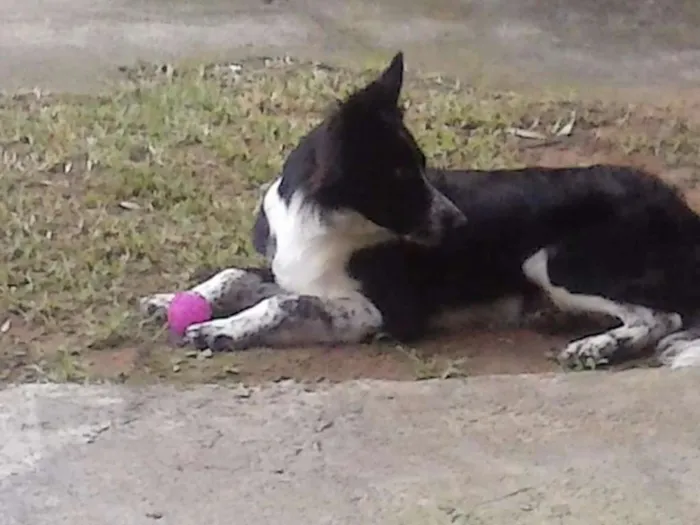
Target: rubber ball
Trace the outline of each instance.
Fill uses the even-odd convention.
[[[178,292],[169,306],[167,314],[168,327],[173,334],[180,336],[184,335],[187,328],[191,325],[208,321],[212,319],[212,308],[208,301],[200,295],[192,292]]]

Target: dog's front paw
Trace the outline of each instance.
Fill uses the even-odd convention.
[[[175,293],[160,293],[144,297],[139,300],[139,307],[142,315],[152,318],[160,322],[164,322],[167,318],[167,312],[170,304],[175,297]]]
[[[241,349],[241,345],[235,344],[235,338],[230,332],[230,323],[225,319],[220,319],[192,325],[186,329],[183,339],[185,343],[190,344],[200,350],[210,349],[214,352],[221,352]]]
[[[562,367],[570,369],[579,370],[594,369],[600,366],[608,364],[609,361],[608,356],[612,354],[619,343],[615,338],[607,334],[601,334],[571,342],[567,347],[562,350],[556,358]]]

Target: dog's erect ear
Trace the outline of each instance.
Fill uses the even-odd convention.
[[[404,60],[402,52],[398,52],[394,57],[388,67],[387,67],[376,81],[386,90],[386,94],[392,97],[393,103],[398,103],[403,81],[404,67]]]
[[[380,75],[377,79],[368,86],[367,91],[367,95],[372,97],[374,101],[386,105],[397,106],[403,82],[404,65],[403,52],[398,52],[394,57],[389,65]]]

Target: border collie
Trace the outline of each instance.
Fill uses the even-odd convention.
[[[383,332],[401,342],[425,338],[438,316],[510,298],[517,300],[544,293],[561,311],[608,316],[618,321],[614,328],[570,342],[558,355],[564,366],[590,368],[647,348],[655,348],[660,362],[674,367],[700,365],[700,219],[675,190],[649,174],[633,168],[603,165],[552,169],[537,167],[496,171],[428,170],[423,152],[404,123],[399,101],[403,80],[403,55],[399,52],[378,78],[349,96],[336,110],[303,138],[287,158],[280,176],[266,189],[253,231],[254,247],[269,260],[269,268],[226,269],[191,289],[213,303],[215,318],[188,328],[184,342],[216,351],[275,346],[357,343]],[[162,293],[141,299],[141,308],[148,314],[162,317],[174,294]]]

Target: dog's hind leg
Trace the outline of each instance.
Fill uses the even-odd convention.
[[[280,294],[265,299],[250,308],[230,317],[193,325],[187,329],[184,340],[201,349],[208,348],[214,351],[241,350],[254,346],[277,347],[289,347],[321,344],[325,345],[359,343],[377,332],[382,324],[382,317],[378,309],[368,300],[361,296],[338,298],[324,298],[306,295]]]
[[[624,278],[624,270],[620,275],[616,275],[620,268],[606,265],[606,259],[595,261],[595,253],[590,253],[588,262],[577,259],[575,265],[566,259],[573,254],[564,252],[565,245],[554,249],[543,248],[526,260],[522,270],[528,278],[543,289],[555,305],[566,311],[608,315],[620,321],[620,325],[608,331],[573,341],[559,353],[558,360],[564,366],[574,368],[592,368],[606,364],[619,353],[635,353],[651,347],[664,337],[678,330],[682,324],[681,316],[677,313],[662,311],[606,298],[599,290],[609,289],[611,281]],[[554,284],[550,276],[551,261],[558,262],[558,280],[565,284]],[[550,250],[555,254],[551,257]],[[587,267],[587,262],[593,266]]]
[[[660,340],[656,347],[656,357],[660,364],[674,368],[678,368],[700,366],[700,311],[688,321],[685,329],[671,334]]]
[[[209,279],[195,286],[188,291],[202,295],[212,306],[214,318],[230,316],[251,306],[266,298],[281,292],[281,288],[275,284],[271,272],[262,268],[230,268],[219,272]],[[141,310],[144,314],[162,321],[165,319],[168,307],[175,296],[175,293],[160,293],[141,298],[140,303]]]

